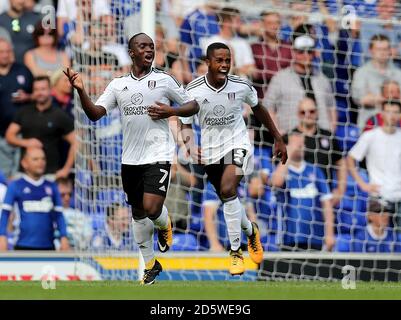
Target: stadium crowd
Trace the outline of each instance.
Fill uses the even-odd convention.
[[[214,42],[223,42],[231,48],[233,55],[231,72],[251,81],[287,143],[289,160],[284,166],[272,157],[272,137],[254,117],[249,107],[244,104],[243,115],[254,144],[254,172],[242,182],[238,192],[251,220],[258,223],[265,251],[324,250],[346,252],[401,252],[401,43],[400,4],[395,0],[349,0],[263,1],[264,10],[256,14],[238,11],[235,0],[218,5],[211,1],[159,0],[157,4],[154,67],[171,73],[184,86],[207,71],[205,56],[207,46]],[[140,0],[0,0],[0,201],[3,205],[0,220],[0,250],[24,249],[71,250],[138,250],[132,239],[130,216],[121,193],[120,174],[121,135],[118,114],[111,114],[95,125],[74,104],[71,85],[61,70],[71,66],[84,75],[91,98],[98,97],[112,77],[129,72],[131,63],[127,50],[127,40],[140,30]],[[187,155],[178,133],[178,119],[169,119],[177,144],[177,157],[172,169],[166,203],[175,226],[173,250],[207,250],[218,252],[226,250],[228,243],[221,204],[211,184],[206,183],[204,169]],[[55,7],[56,23],[45,28],[43,13],[51,6]],[[349,24],[343,24],[341,13],[344,6],[354,11]],[[41,188],[38,184],[44,177],[47,184]]]

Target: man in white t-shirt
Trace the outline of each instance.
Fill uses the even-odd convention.
[[[232,8],[223,8],[218,14],[220,22],[220,33],[208,38],[202,38],[200,45],[205,56],[206,52],[208,46],[213,43],[218,42],[224,43],[229,47],[233,54],[232,60],[233,66],[232,72],[240,76],[247,77],[251,75],[255,67],[255,63],[251,47],[245,39],[236,36],[236,33],[239,28],[241,23],[239,10]]]
[[[145,270],[142,284],[148,285],[154,283],[156,276],[163,270],[160,264],[155,258],[153,247],[153,240],[154,226],[158,227],[158,243],[160,251],[165,252],[172,246],[172,225],[166,208],[163,204],[168,190],[171,163],[175,152],[175,143],[167,119],[159,119],[164,114],[187,117],[195,114],[199,109],[197,102],[189,97],[180,83],[170,75],[152,67],[155,54],[155,48],[153,40],[147,35],[142,32],[133,36],[129,41],[129,54],[133,62],[131,72],[121,77],[113,79],[95,103],[91,101],[85,90],[81,76],[76,72],[68,69],[65,73],[73,87],[77,89],[83,109],[90,120],[97,121],[117,107],[120,111],[123,132],[122,163],[121,176],[127,202],[132,206],[134,237],[145,260]],[[171,100],[182,106],[175,108],[169,106]]]
[[[382,103],[383,126],[364,132],[350,151],[346,161],[351,174],[361,188],[372,197],[379,197],[381,201],[386,201],[388,206],[392,207],[393,220],[397,229],[401,230],[401,133],[401,129],[397,127],[401,114],[401,103],[397,100],[392,101],[386,101]],[[361,161],[366,157],[366,163],[369,176],[369,183],[366,183],[359,174],[354,161]]]

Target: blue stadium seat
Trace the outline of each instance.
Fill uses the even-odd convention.
[[[199,245],[198,243],[195,235],[190,233],[173,233],[173,244],[171,248],[169,249],[172,251],[198,251],[199,249]],[[157,232],[155,229],[154,240],[154,248],[158,253],[158,247],[157,243],[158,239],[157,236]]]
[[[278,243],[277,234],[271,234],[261,237],[261,242],[265,252],[276,252],[280,251],[279,245]]]
[[[338,125],[336,131],[336,136],[338,140],[340,149],[343,151],[349,151],[359,138],[360,132],[359,128],[354,124],[349,123],[345,125]]]
[[[198,246],[196,238],[193,234],[174,234],[173,239],[173,244],[171,250],[174,251],[196,251],[198,248]]]
[[[337,233],[340,235],[347,234],[354,234],[359,230],[364,229],[366,225],[366,213],[367,199],[368,195],[360,189],[351,175],[347,175],[347,188],[343,198],[340,203],[335,209],[337,211],[336,216]],[[359,170],[360,175],[362,176],[365,181],[367,181],[367,174],[366,170]],[[337,180],[334,174],[334,187],[336,187]]]
[[[336,237],[336,242],[334,250],[336,252],[351,252],[351,245],[352,239],[350,235],[344,234]]]

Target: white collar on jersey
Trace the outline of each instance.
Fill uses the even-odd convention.
[[[305,170],[306,166],[306,162],[303,160],[300,167],[296,167],[290,164],[289,163],[288,168],[297,173],[298,174],[300,174]]]
[[[204,79],[205,77],[205,82],[208,87],[214,91],[218,93],[219,92],[223,90],[226,86],[228,82],[228,77],[226,77],[224,85],[220,88],[218,89],[214,88],[211,84],[210,85],[207,79],[207,77],[205,74]]]
[[[105,230],[108,237],[113,245],[114,246],[117,248],[120,247],[123,241],[123,235],[122,233],[120,239],[116,239],[113,235],[106,221],[105,226]]]
[[[44,181],[44,177],[42,177],[38,180],[34,180],[27,175],[23,173],[22,178],[31,184],[35,186],[39,186],[43,184]]]
[[[384,234],[380,236],[376,234],[375,233],[371,224],[368,224],[366,228],[370,236],[375,240],[380,241],[378,240],[383,240],[387,237],[388,229],[386,228],[383,233]]]
[[[140,78],[135,77],[132,72],[131,70],[130,73],[130,74],[133,79],[139,81],[145,78],[153,72],[154,68],[152,67],[151,67],[149,72]]]

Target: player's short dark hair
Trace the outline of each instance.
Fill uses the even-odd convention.
[[[400,111],[401,111],[401,102],[399,100],[395,100],[391,99],[392,100],[386,100],[382,102],[382,110],[384,110],[384,106],[387,105],[396,105],[398,106]]]
[[[229,7],[224,7],[219,11],[217,15],[218,17],[218,21],[221,23],[226,21],[230,21],[233,17],[239,15],[240,13],[240,11],[238,9]]]
[[[211,44],[207,47],[207,50],[206,55],[207,59],[211,59],[211,56],[214,50],[222,49],[226,49],[230,51],[229,47],[225,44],[220,42],[216,42]]]
[[[47,81],[50,87],[51,83],[49,76],[45,75],[41,75],[43,76],[38,76],[33,79],[33,82],[43,81]]]
[[[373,43],[377,41],[385,41],[389,43],[390,45],[390,38],[383,34],[375,34],[370,40],[369,45],[370,50],[373,46]]]
[[[133,43],[138,36],[141,35],[147,35],[147,34],[143,32],[140,32],[135,34],[129,39],[128,44],[128,48],[131,49],[132,49],[133,45]]]

